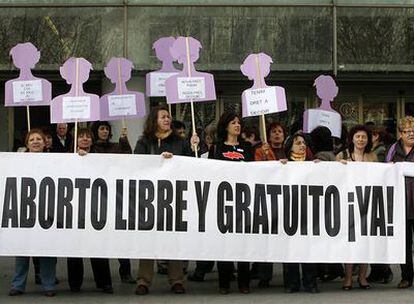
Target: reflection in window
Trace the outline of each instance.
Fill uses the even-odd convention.
[[[0,11],[0,64],[6,68],[11,66],[9,55],[10,48],[16,44],[22,42],[29,41],[36,45],[41,52],[40,64],[36,68],[56,69],[68,58],[72,56],[83,57],[90,61],[96,68],[102,68],[111,56],[122,56],[122,36],[122,8],[107,8],[98,10],[93,8],[3,8]]]
[[[330,8],[325,8],[251,7],[181,7],[177,8],[141,7],[130,7],[128,19],[129,29],[128,42],[129,52],[138,69],[155,69],[159,64],[151,49],[152,42],[163,36],[182,36],[189,35],[195,37],[202,43],[203,47],[199,62],[203,69],[222,70],[238,70],[241,63],[248,54],[263,51],[269,54],[275,61],[274,69],[291,69],[295,66],[299,69],[307,68],[312,69],[324,67],[330,70],[332,61],[332,17]]]
[[[378,8],[338,8],[338,60],[340,69],[349,70],[414,70],[414,50],[413,46],[414,34],[412,30],[414,26],[414,9]]]

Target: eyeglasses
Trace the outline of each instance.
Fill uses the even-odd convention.
[[[405,129],[407,130],[402,130],[401,133],[405,135],[408,134],[414,134],[414,129]]]

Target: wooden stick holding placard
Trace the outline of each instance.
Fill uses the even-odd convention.
[[[190,60],[189,41],[189,37],[186,37],[186,49],[187,59],[188,73],[188,77],[191,78],[191,64]],[[192,128],[192,135],[198,134],[196,132],[195,120],[194,107],[193,99],[190,99],[191,110]],[[198,159],[198,147],[196,143],[193,148],[194,148],[195,155]]]
[[[76,58],[76,65],[75,84],[75,96],[77,97],[79,94],[79,60],[80,59]],[[75,125],[74,139],[74,153],[77,153],[77,140],[78,126],[78,122],[76,118]]]
[[[168,110],[171,117],[172,117],[172,108],[171,104],[168,104]]]
[[[30,132],[31,128],[30,115],[30,111],[29,106],[26,106],[27,122],[28,131]]]
[[[121,83],[121,60],[119,57],[117,61],[118,75],[118,83],[119,91],[119,95],[123,95]],[[123,129],[126,128],[126,122],[124,117],[122,120],[122,127]]]
[[[264,143],[267,143],[266,124],[265,117],[264,113],[263,115],[262,113],[260,117],[261,121],[260,125],[261,129],[262,137]],[[262,81],[260,68],[259,55],[256,55],[255,57],[257,74],[259,80],[259,84],[260,88],[263,88],[263,84]]]

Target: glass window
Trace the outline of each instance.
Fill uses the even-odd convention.
[[[123,52],[123,8],[88,8],[1,8],[0,13],[0,69],[9,70],[12,66],[9,51],[15,44],[29,41],[36,45],[41,52],[41,59],[36,68],[55,70],[69,57],[73,56],[85,58],[91,62],[95,69],[102,69],[111,56],[122,56]]]
[[[338,65],[339,71],[414,71],[414,46],[413,48],[414,34],[413,30],[414,24],[414,9],[410,8],[338,8]]]
[[[275,63],[272,68],[278,70],[330,70],[332,66],[332,9],[322,7],[313,8],[273,7],[144,7],[129,7],[128,12],[128,54],[135,63],[138,70],[149,70],[159,68],[159,63],[152,49],[152,43],[160,37],[186,35],[195,37],[202,43],[203,47],[198,64],[200,70],[239,70],[240,65],[248,54],[262,51],[270,55]]]

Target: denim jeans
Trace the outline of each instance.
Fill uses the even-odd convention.
[[[39,257],[40,269],[40,275],[41,279],[42,287],[44,291],[55,291],[56,266],[56,258],[52,257]],[[18,290],[24,292],[25,290],[27,278],[29,267],[30,257],[16,257],[15,266],[15,270],[12,281],[12,289]]]

